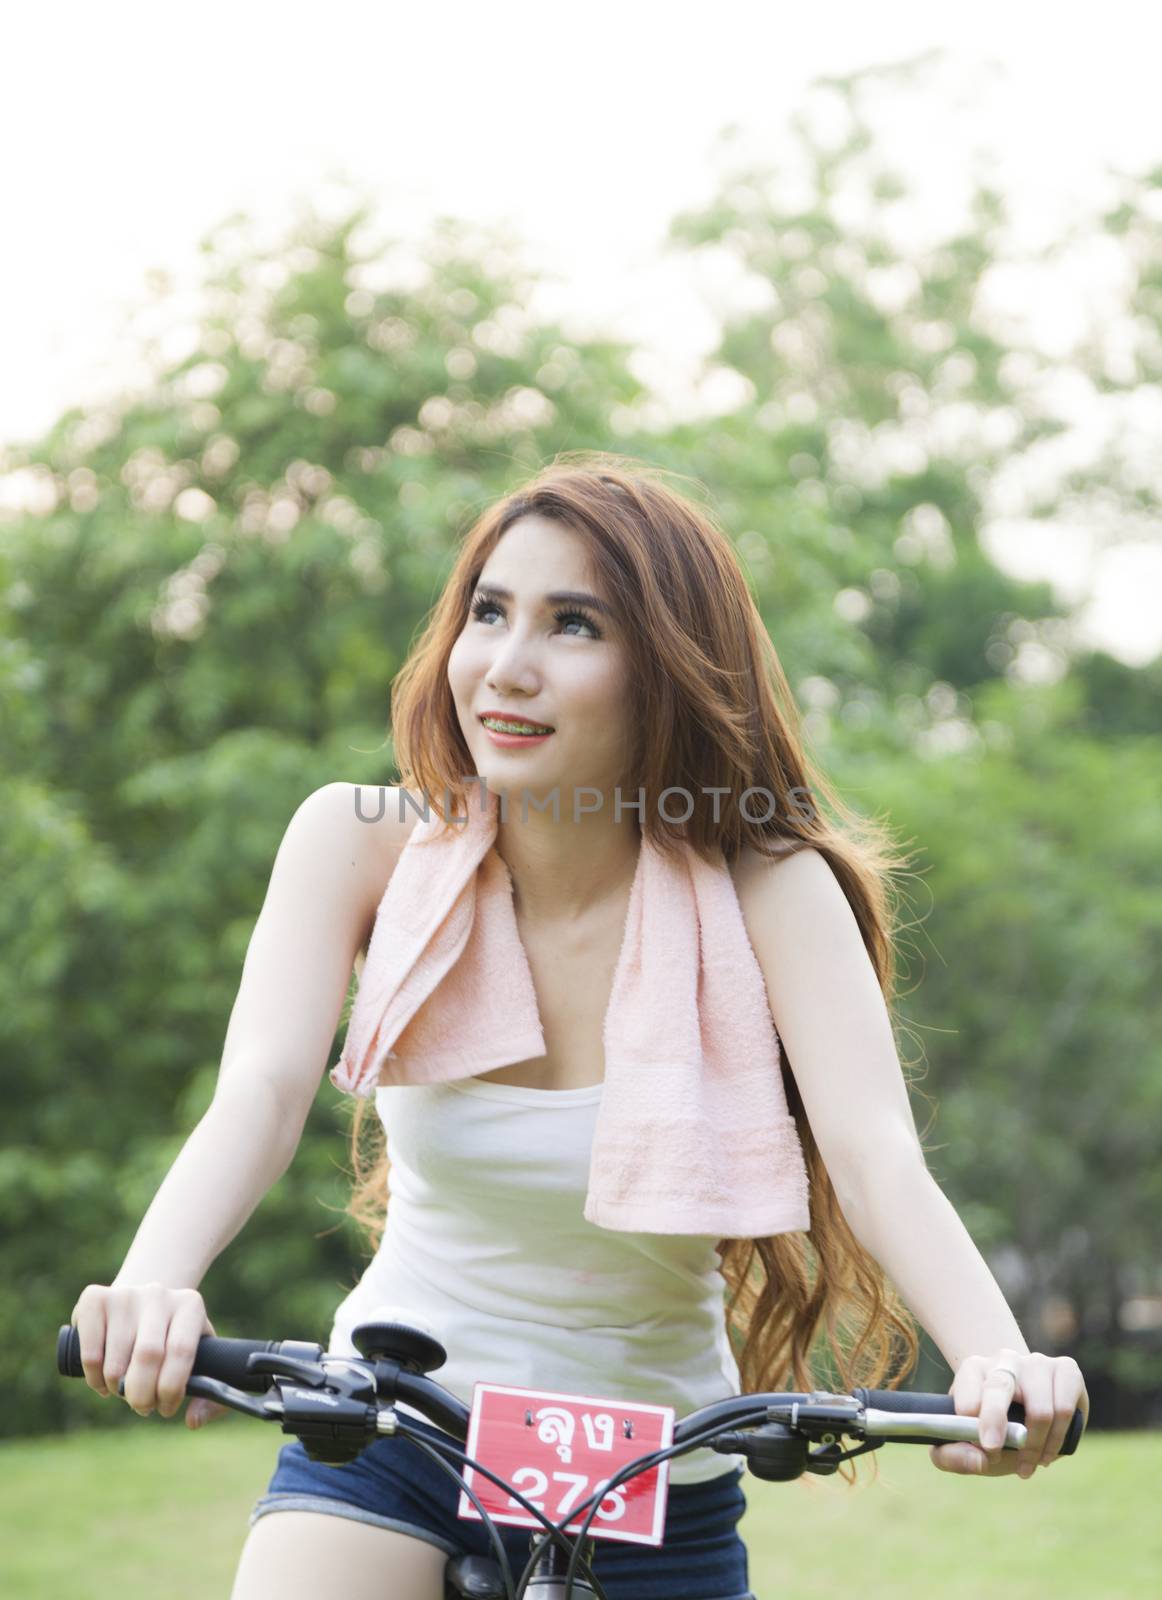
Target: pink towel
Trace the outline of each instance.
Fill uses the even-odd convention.
[[[686,843],[673,863],[643,837],[603,1031],[605,1065],[583,1215],[589,1222],[614,1230],[749,1238],[809,1228],[808,1179],[802,1148],[781,1079],[780,1048],[762,974],[748,937],[732,878],[722,855],[710,866]],[[447,830],[434,809],[414,825],[380,903],[341,1056],[329,1078],[341,1090],[369,1097],[378,1085],[426,1084],[462,1079],[547,1053],[531,972],[517,926],[509,870],[495,848],[499,797],[470,789],[467,820]]]

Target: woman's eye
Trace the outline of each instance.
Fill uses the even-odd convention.
[[[595,637],[600,637],[600,633],[595,624],[585,612],[563,610],[555,613],[555,620],[563,624],[569,621],[579,621],[591,630]]]
[[[600,629],[590,616],[583,611],[562,609],[554,613],[554,620],[563,626],[567,622],[578,621],[588,628],[596,639],[601,637]],[[494,612],[501,616],[505,612],[500,604],[482,596],[473,601],[472,615],[475,619],[483,621],[486,615]]]

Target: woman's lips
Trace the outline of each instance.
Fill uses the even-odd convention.
[[[537,745],[543,742],[552,735],[553,730],[547,730],[543,733],[534,735],[504,733],[492,728],[482,722],[481,725],[492,742],[496,745],[503,748],[513,748]]]

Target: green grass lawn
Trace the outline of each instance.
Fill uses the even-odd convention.
[[[749,1508],[740,1526],[750,1552],[750,1583],[760,1600],[802,1600],[846,1592],[871,1600],[933,1594],[952,1600],[1117,1600],[1162,1595],[1162,1436],[1155,1434],[1087,1435],[1078,1454],[1029,1479],[975,1480],[937,1472],[923,1447],[889,1446],[880,1452],[878,1482],[867,1459],[858,1463],[862,1481],[852,1490],[839,1479],[806,1479],[780,1485],[743,1477]],[[0,1443],[0,1589],[15,1600],[216,1600],[228,1597],[252,1502],[264,1491],[284,1435],[230,1416],[191,1434],[179,1418],[165,1422],[153,1415],[130,1429]]]

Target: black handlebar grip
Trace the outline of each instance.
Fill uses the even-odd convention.
[[[221,1337],[207,1334],[200,1337],[191,1373],[215,1378],[245,1392],[264,1393],[273,1380],[270,1374],[256,1374],[247,1370],[247,1357],[254,1352],[277,1352],[283,1342]],[[84,1377],[80,1354],[79,1330],[73,1325],[63,1325],[58,1332],[57,1359],[58,1370],[63,1376]]]
[[[852,1391],[864,1405],[876,1409],[905,1413],[918,1412],[955,1414],[955,1401],[952,1393],[934,1394],[906,1391],[857,1388]],[[1084,1427],[1081,1409],[1077,1407],[1059,1451],[1059,1455],[1072,1455],[1077,1449]],[[1014,1401],[1008,1409],[1008,1421],[1025,1424],[1025,1410],[1022,1403]]]

